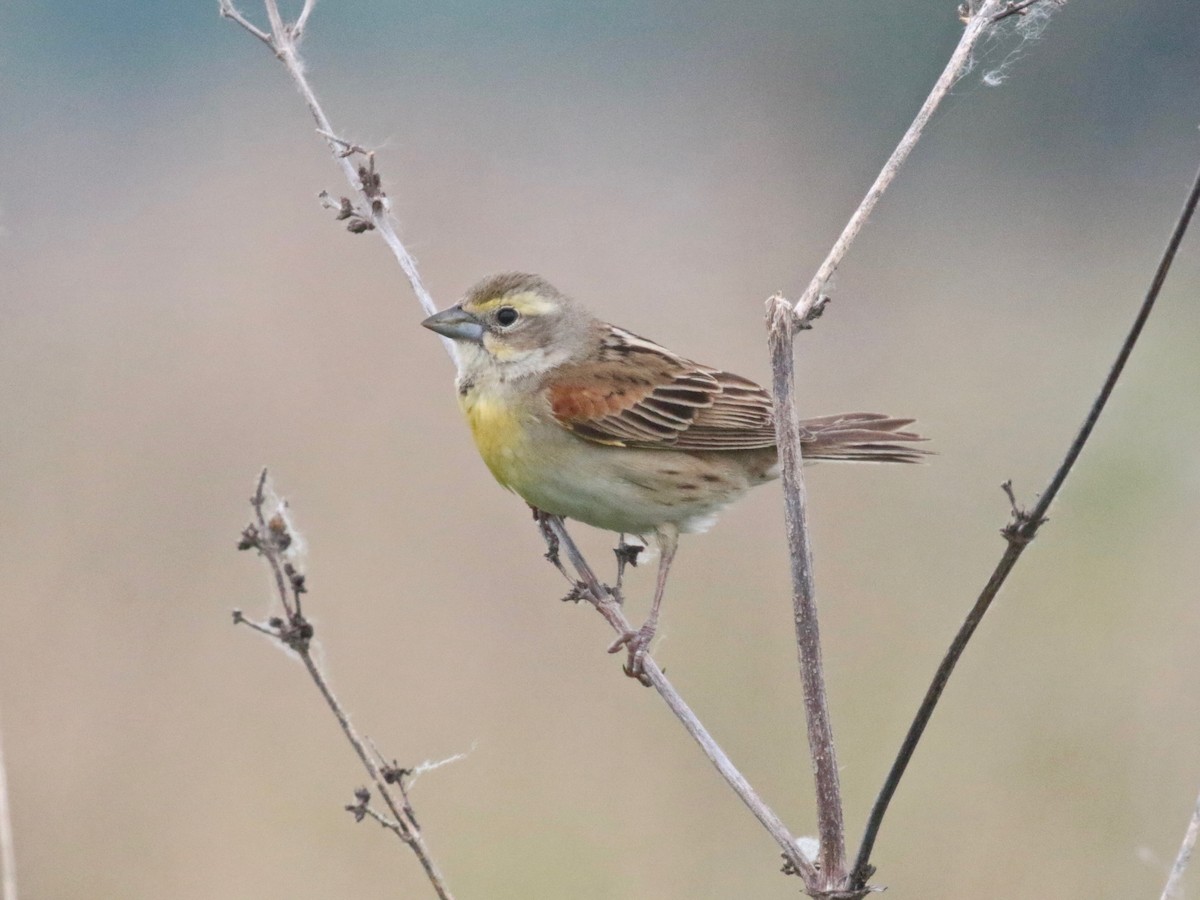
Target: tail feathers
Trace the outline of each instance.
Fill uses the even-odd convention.
[[[901,430],[915,421],[873,413],[846,413],[809,419],[802,421],[802,454],[806,460],[822,460],[917,463],[932,452],[908,444],[927,440],[917,433]]]

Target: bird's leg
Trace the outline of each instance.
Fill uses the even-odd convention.
[[[559,555],[559,542],[550,525],[551,515],[529,503],[529,508],[543,538],[547,545],[547,551],[544,557],[574,586],[577,582],[569,573],[564,566]]]
[[[661,604],[670,567],[677,548],[679,532],[676,525],[666,524],[655,530],[660,556],[655,592],[649,616],[639,629],[624,634],[608,648],[608,652],[615,653],[622,647],[628,648],[628,661],[624,669],[625,673],[645,684],[650,684],[643,669],[643,661],[657,628]]]
[[[625,540],[625,534],[621,533],[619,538],[618,545],[614,550],[617,561],[617,577],[615,589],[618,602],[624,602],[620,595],[625,571],[627,564],[636,567],[638,563],[638,556],[645,548],[638,544],[628,544]]]

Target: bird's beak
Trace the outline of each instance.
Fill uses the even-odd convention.
[[[484,334],[484,326],[478,319],[457,305],[441,311],[426,319],[420,324],[431,330],[450,339],[462,341],[481,342]]]

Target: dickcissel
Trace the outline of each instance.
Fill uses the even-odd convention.
[[[622,637],[609,650],[628,646],[630,674],[641,675],[641,661],[656,630],[663,591],[680,535],[710,528],[720,510],[754,486],[778,477],[771,395],[751,380],[686,359],[653,342],[602,321],[537,275],[509,272],[487,278],[471,288],[461,302],[424,320],[423,326],[456,341],[459,349],[458,398],[481,456],[496,480],[536,509],[618,533],[655,537],[661,555],[650,614],[641,628]],[[869,413],[846,413],[802,421],[802,452],[804,459],[916,463],[925,452],[911,445],[924,438],[903,429],[913,421]]]

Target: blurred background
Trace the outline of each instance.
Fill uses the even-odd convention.
[[[364,776],[299,665],[228,614],[269,615],[273,596],[263,563],[234,549],[258,469],[268,464],[309,545],[310,610],[332,680],[361,729],[403,765],[469,753],[416,783],[412,797],[428,840],[458,898],[723,898],[796,896],[800,882],[779,876],[777,850],[653,695],[624,678],[598,615],[558,601],[564,591],[522,504],[491,482],[456,411],[450,364],[380,240],[349,235],[315,202],[318,190],[347,191],[281,66],[210,1],[170,2],[5,3],[0,26],[0,703],[24,898],[431,897],[413,858],[386,833],[341,811]],[[813,415],[860,408],[916,417],[939,455],[922,468],[813,467],[808,478],[827,669],[851,844],[939,658],[1002,550],[1006,478],[1026,503],[1044,487],[1101,381],[1145,289],[1197,163],[1200,16],[1193,0],[1071,2],[1035,43],[1006,36],[985,46],[841,269],[829,313],[797,343],[803,409]],[[952,2],[387,2],[321,3],[304,44],[313,84],[342,135],[373,147],[408,242],[443,307],[486,273],[537,270],[611,320],[697,359],[766,380],[763,298],[802,289],[931,86],[961,31]],[[1200,403],[1200,246],[1191,235],[1109,411],[1044,528],[971,645],[900,790],[876,847],[877,881],[894,897],[1158,896],[1200,784]],[[737,764],[798,834],[815,829],[777,484],[732,507],[712,533],[683,541],[656,656]],[[611,536],[576,528],[594,563],[611,573]],[[643,616],[654,567],[633,573],[630,617]]]

